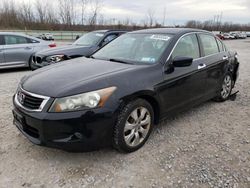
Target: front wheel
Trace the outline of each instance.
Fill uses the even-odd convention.
[[[118,119],[116,125],[114,129],[114,134],[113,143],[114,147],[120,151],[125,152],[127,153],[132,152],[137,150],[143,146],[147,140],[151,132],[153,124],[153,118],[154,114],[152,106],[146,101],[141,99],[137,99],[137,100],[131,102],[124,107],[121,111],[118,117]]]
[[[31,56],[29,60],[29,66],[30,70],[34,71],[35,69],[36,71],[36,68],[33,61],[33,56]]]
[[[226,101],[230,96],[232,91],[233,85],[233,79],[231,74],[229,73],[227,73],[224,78],[221,88],[221,90],[217,97],[215,99],[216,101],[221,102]]]

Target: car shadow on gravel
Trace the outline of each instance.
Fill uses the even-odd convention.
[[[76,152],[66,151],[58,149],[52,148],[48,148],[41,146],[37,146],[35,145],[31,147],[35,150],[39,149],[41,153],[47,154],[45,155],[48,156],[60,156],[60,158],[69,158],[76,159],[79,157],[83,157],[87,158],[92,157],[103,157],[108,156],[112,158],[113,155],[113,157],[120,156],[129,155],[131,154],[121,153],[117,152],[116,150],[111,147],[101,148],[97,150],[93,151],[85,152]],[[151,141],[157,138],[157,133],[160,129],[164,131],[169,128],[175,124],[174,122],[178,119],[186,118],[184,117],[194,116],[195,112],[202,110],[209,107],[210,106],[216,104],[216,102],[212,101],[208,101],[204,103],[196,106],[188,110],[182,112],[172,117],[166,118],[160,122],[160,123],[155,126],[149,139],[149,142],[151,139]],[[133,153],[136,154],[137,152]],[[140,149],[143,150],[143,149],[144,148]]]

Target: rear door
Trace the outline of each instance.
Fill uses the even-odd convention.
[[[0,67],[3,62],[4,64],[4,55],[3,53],[4,49],[4,42],[3,37],[4,36],[0,35]]]
[[[201,60],[205,67],[206,65],[206,94],[211,97],[215,95],[215,93],[219,91],[221,87],[221,82],[223,78],[224,74],[224,68],[225,66],[228,62],[228,55],[224,48],[222,43],[214,36],[209,34],[199,34],[199,37],[201,42],[203,58]]]
[[[28,65],[29,61],[30,58],[33,53],[34,49],[33,50],[33,45],[29,38],[23,37],[25,36],[11,35],[4,35],[4,39],[5,43],[4,50],[5,63],[8,64],[20,64],[20,65],[24,64]]]

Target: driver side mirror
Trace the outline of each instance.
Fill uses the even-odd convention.
[[[193,61],[193,58],[187,57],[175,57],[172,63],[174,67],[186,67],[191,65]]]

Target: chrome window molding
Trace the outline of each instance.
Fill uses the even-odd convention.
[[[204,32],[200,31],[202,32],[192,32],[184,34],[178,39],[171,51],[165,63],[167,63],[172,55],[172,54],[180,40],[184,37],[189,35],[196,34],[205,34],[210,35],[216,37],[208,32]],[[212,56],[216,54],[222,53],[223,52],[219,52],[217,53],[216,53],[205,56],[194,59],[194,61],[197,60],[206,58]],[[222,43],[223,45],[225,44],[223,43]]]
[[[41,112],[44,108],[48,101],[49,101],[50,97],[45,96],[32,93],[27,91],[23,89],[19,86],[16,93],[14,97],[15,104],[21,108],[27,111],[32,112]],[[39,109],[35,109],[35,110],[27,108],[28,107],[25,107],[18,101],[17,94],[20,89],[21,91],[22,92],[28,95],[38,98],[43,99],[43,101],[40,106]]]

